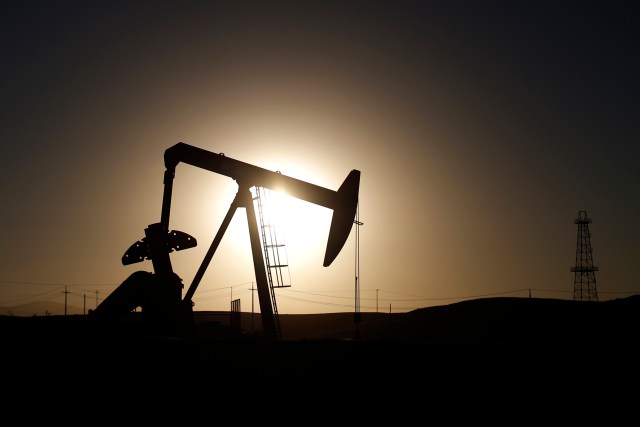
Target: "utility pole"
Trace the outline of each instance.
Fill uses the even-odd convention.
[[[65,296],[64,309],[64,314],[66,317],[67,313],[67,295],[69,292],[68,290],[67,292],[67,287],[65,284],[65,290],[63,292]]]
[[[359,254],[359,226],[364,225],[359,219],[359,208],[357,205],[356,210],[355,220],[352,222],[356,225],[355,234],[355,297],[354,318],[354,322],[356,326],[355,338],[358,339],[360,337],[360,333],[359,326],[361,322],[360,299],[360,286],[359,279],[360,275],[359,270],[360,265]]]
[[[255,332],[254,319],[254,291],[256,291],[258,289],[253,287],[254,283],[252,280],[250,289],[252,292],[252,314],[251,318],[252,322],[252,332]]]
[[[96,309],[98,305],[98,295],[99,291],[97,290],[95,291],[96,297]]]
[[[378,302],[378,293],[379,289],[376,289],[376,313],[380,312],[379,311]]]
[[[86,313],[86,294],[87,293],[83,294],[83,315],[87,314]]]
[[[391,320],[391,302],[389,305],[388,328],[388,335],[390,339],[392,335]]]

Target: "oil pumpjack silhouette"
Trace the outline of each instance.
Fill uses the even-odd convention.
[[[149,224],[145,231],[145,237],[133,244],[122,257],[123,266],[151,259],[154,272],[138,271],[133,273],[91,313],[97,319],[112,321],[123,317],[137,308],[141,308],[143,321],[160,332],[180,332],[193,323],[193,296],[231,221],[238,208],[245,208],[260,308],[264,338],[272,340],[279,339],[252,195],[251,187],[262,187],[277,191],[285,191],[288,195],[333,210],[323,265],[329,267],[341,251],[348,238],[356,217],[360,178],[360,170],[351,170],[337,191],[332,190],[227,157],[222,153],[215,153],[180,142],[164,151],[164,188],[160,223]],[[173,270],[170,257],[171,252],[195,247],[197,243],[195,238],[186,233],[169,229],[169,223],[173,183],[177,165],[181,162],[232,178],[238,183],[238,190],[188,290],[182,297],[183,281]]]

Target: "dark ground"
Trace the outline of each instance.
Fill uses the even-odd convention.
[[[75,382],[80,390],[138,384],[157,391],[169,384],[182,390],[188,387],[211,385],[216,391],[237,385],[253,384],[267,389],[285,387],[289,398],[295,398],[306,387],[330,386],[333,394],[352,395],[418,387],[425,392],[484,397],[497,391],[502,398],[536,394],[562,399],[581,393],[617,393],[625,387],[635,390],[639,377],[640,295],[606,302],[581,302],[549,299],[499,298],[480,299],[396,314],[362,313],[361,323],[356,327],[352,313],[309,315],[279,315],[284,338],[274,343],[250,332],[259,328],[259,315],[243,314],[241,324],[243,332],[234,334],[228,327],[229,314],[195,312],[196,327],[190,336],[161,336],[146,333],[137,319],[124,322],[112,328],[96,328],[89,316],[0,317],[0,336],[5,344],[2,350],[5,383],[28,387]]]

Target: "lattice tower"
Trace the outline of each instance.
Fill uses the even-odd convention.
[[[600,269],[594,265],[589,225],[592,221],[587,215],[586,211],[579,211],[578,217],[573,221],[578,226],[575,264],[571,269],[574,274],[574,300],[587,301],[598,301],[598,293],[597,293],[595,272]]]

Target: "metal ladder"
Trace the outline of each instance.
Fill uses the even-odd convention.
[[[272,222],[272,212],[270,212],[270,199],[269,201],[270,190],[260,187],[255,187],[255,195],[253,199],[256,205],[261,232],[266,270],[271,296],[277,336],[281,339],[281,329],[275,293],[275,288],[282,288],[291,287],[290,282],[286,284],[282,269],[288,269],[288,262],[286,256],[285,244],[278,241],[276,230],[276,224]]]

